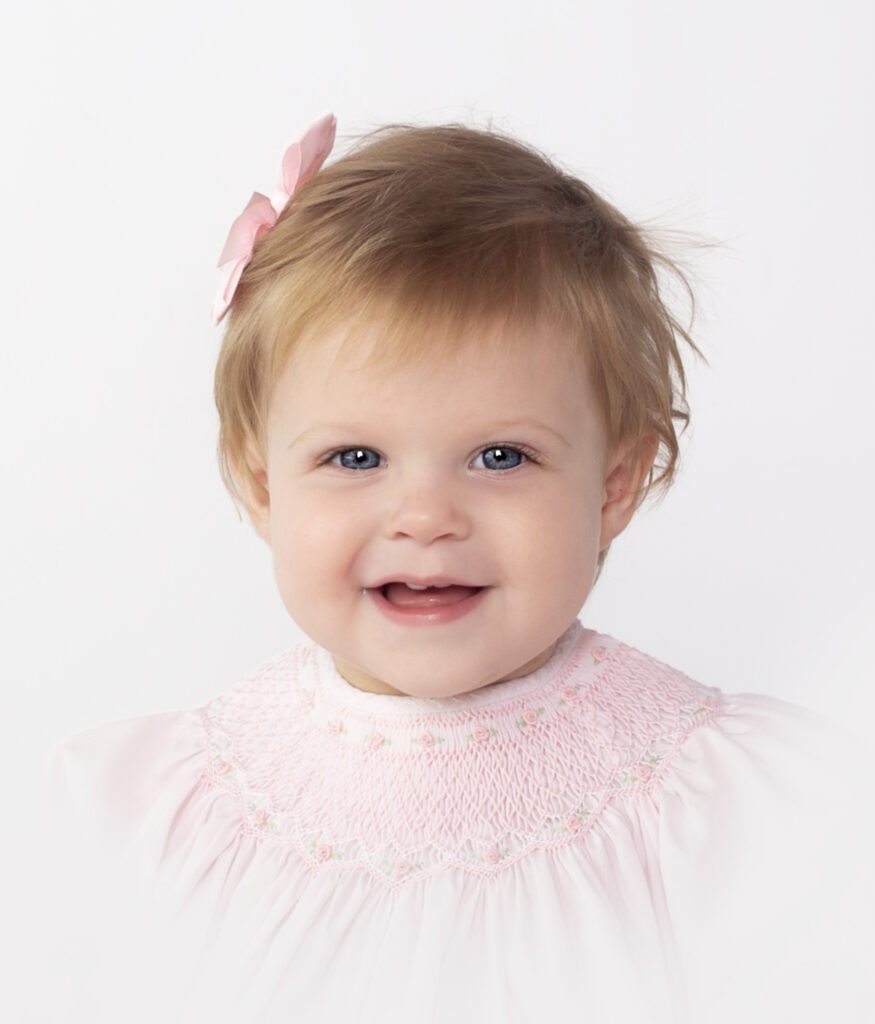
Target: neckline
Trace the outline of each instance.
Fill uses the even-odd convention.
[[[448,697],[434,698],[370,693],[354,687],[338,671],[329,652],[316,645],[311,646],[308,659],[314,671],[314,682],[323,700],[337,709],[383,719],[439,718],[464,712],[480,711],[485,708],[493,709],[530,698],[542,691],[551,688],[569,663],[578,660],[575,656],[595,643],[599,634],[584,628],[576,618],[558,640],[554,651],[547,662],[531,673],[499,684],[491,684],[467,693]]]

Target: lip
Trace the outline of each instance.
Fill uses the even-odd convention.
[[[475,587],[479,584],[448,576],[439,576],[419,577],[411,575],[397,574],[399,575],[389,575],[381,579],[366,589],[380,590],[386,585],[393,582],[398,582],[420,586],[442,586],[455,585]]]
[[[401,608],[389,602],[382,594],[382,584],[372,588],[366,588],[365,592],[379,612],[389,620],[398,624],[408,626],[421,626],[445,624],[461,619],[477,608],[491,588],[487,586],[482,587],[469,597],[455,604],[434,607],[429,609]],[[384,582],[421,583],[416,578],[394,576]],[[438,586],[435,580],[452,584],[458,582],[449,578],[433,578],[427,583],[423,581],[422,585]],[[473,586],[473,584],[460,584]]]

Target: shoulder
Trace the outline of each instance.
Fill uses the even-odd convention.
[[[742,679],[738,691],[728,692],[692,678],[680,669],[606,634],[583,631],[582,652],[597,665],[604,663],[594,677],[589,689],[591,703],[606,707],[616,718],[639,723],[649,730],[672,726],[689,735],[703,725],[709,727],[702,735],[717,731],[738,740],[756,743],[771,737],[779,744],[802,746],[811,752],[846,747],[852,756],[864,749],[863,741],[832,720],[808,708],[764,694],[745,691]]]
[[[52,748],[46,756],[44,794],[49,814],[80,835],[102,834],[107,840],[120,841],[131,834],[154,796],[180,775],[198,775],[205,747],[203,729],[198,711],[194,709],[160,713],[114,721],[83,731]]]
[[[647,781],[627,788],[651,797],[626,803],[635,820],[646,822],[647,841],[654,844],[649,864],[655,886],[671,912],[673,938],[683,959],[693,1020],[739,1020],[752,1001],[778,1019],[791,1003],[804,1021],[829,1015],[829,1001],[859,998],[864,971],[861,950],[872,946],[875,899],[871,870],[875,841],[866,809],[870,804],[871,748],[834,722],[806,708],[764,694],[724,691],[698,683],[670,666],[627,645],[601,637],[607,671],[594,681],[592,703],[604,702],[617,728],[630,719],[641,732],[639,742],[662,754],[649,779],[650,758],[637,760]],[[629,710],[629,701],[643,701],[647,711]],[[806,972],[803,965],[817,963],[817,971]]]
[[[661,772],[691,734],[707,726],[725,713],[725,696],[718,688],[706,686],[664,662],[608,635],[584,630],[574,658],[570,660],[567,671],[571,687],[561,691],[569,697],[575,689],[576,720],[598,744],[598,749],[613,762],[623,761],[640,781],[648,781]]]
[[[802,791],[827,797],[853,789],[853,780],[863,777],[873,754],[870,748],[839,725],[809,709],[767,695],[747,692],[729,693],[691,678],[685,672],[608,635],[585,631],[574,672],[589,679],[580,689],[580,708],[583,721],[597,725],[614,750],[622,744],[642,776],[648,776],[647,765],[692,783],[709,781],[722,787],[768,785],[775,791]]]
[[[276,657],[218,696],[197,707],[185,708],[107,722],[74,735],[47,750],[44,761],[44,797],[54,813],[71,815],[84,828],[91,829],[101,818],[109,828],[114,823],[121,829],[148,804],[154,796],[184,779],[193,782],[204,774],[209,753],[210,713],[214,707],[220,709],[226,721],[246,708],[255,713],[259,695],[270,692],[270,681],[282,675],[282,666],[289,660],[287,654]]]
[[[592,675],[591,682],[585,691],[589,704],[608,710],[616,717],[650,730],[663,728],[694,727],[707,721],[723,710],[725,702],[722,691],[694,680],[682,671],[609,635],[583,630],[577,667],[582,663],[584,673]],[[591,673],[590,664],[596,670]]]
[[[46,752],[44,767],[43,801],[50,818],[73,833],[112,848],[142,843],[147,835],[161,835],[169,829],[179,807],[194,800],[213,799],[213,784],[222,782],[223,753],[243,742],[282,730],[283,707],[287,705],[303,644],[275,656],[202,705],[108,722],[74,735]]]

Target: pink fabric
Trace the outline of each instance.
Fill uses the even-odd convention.
[[[864,830],[854,783],[862,768],[848,739],[808,712],[766,697],[724,695],[615,640],[574,624],[547,665],[528,676],[456,698],[428,700],[363,693],[345,683],[324,651],[308,643],[285,653],[204,707],[108,725],[65,744],[52,763],[54,806],[66,808],[90,840],[85,862],[113,866],[111,888],[102,865],[86,889],[90,910],[69,909],[79,926],[90,912],[88,959],[104,965],[89,989],[88,1019],[148,1019],[172,1011],[180,1020],[313,1021],[638,1021],[821,1020],[827,1012],[844,1021],[869,1020],[875,1003],[867,965],[872,934],[871,835]],[[74,968],[60,990],[66,1006],[85,1005],[80,974]],[[118,936],[133,921],[137,943],[119,947]]]
[[[240,216],[233,223],[219,259],[220,281],[211,311],[211,321],[214,326],[220,322],[230,306],[244,269],[251,258],[256,239],[274,225],[297,188],[319,170],[333,147],[336,130],[336,120],[333,114],[326,114],[308,126],[300,139],[291,143],[284,153],[278,186],[270,198],[255,191]]]

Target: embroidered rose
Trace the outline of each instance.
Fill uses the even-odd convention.
[[[253,822],[256,827],[262,827],[268,822],[268,815],[264,810],[260,809],[253,814]]]
[[[635,776],[639,781],[646,782],[650,780],[653,773],[652,768],[646,765],[638,765],[635,770]]]
[[[493,846],[486,850],[485,855],[485,859],[488,863],[493,864],[497,863],[500,858],[500,853],[497,847]]]
[[[422,733],[419,737],[419,743],[424,746],[429,747],[433,747],[435,740],[432,734],[428,733]]]
[[[481,725],[476,725],[472,732],[473,739],[478,742],[482,742],[488,739],[490,734],[488,729]]]
[[[402,860],[396,863],[395,870],[397,875],[402,877],[408,874],[411,869],[411,865],[407,860]]]
[[[576,696],[577,691],[571,687],[564,687],[560,695],[563,700],[568,701],[573,700]]]
[[[522,720],[528,725],[532,725],[536,723],[538,718],[538,711],[531,709],[527,709],[522,714]]]
[[[569,831],[576,832],[579,828],[582,823],[582,819],[577,817],[573,817],[567,820],[566,825]]]
[[[383,736],[377,733],[372,733],[367,738],[367,746],[372,749],[376,749],[383,745],[385,741]]]
[[[328,727],[329,731],[332,735],[337,735],[341,733],[343,729],[342,721],[335,720],[330,722]]]
[[[331,858],[332,854],[332,848],[328,845],[320,845],[315,852],[318,860],[323,862]]]
[[[605,660],[607,656],[606,649],[602,647],[592,648],[591,654],[595,662],[598,663]]]

